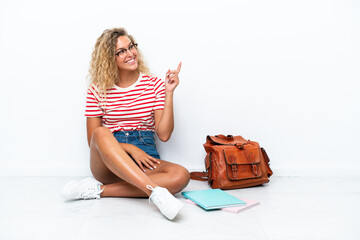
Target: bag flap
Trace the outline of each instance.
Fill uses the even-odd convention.
[[[248,164],[246,165],[253,164],[259,164],[260,162],[260,154],[258,148],[254,146],[247,145],[247,147],[241,150],[236,147],[225,149],[223,149],[224,156],[225,160],[228,165],[243,165]]]
[[[220,145],[228,145],[243,144],[249,141],[245,140],[242,136],[234,136],[230,135],[226,136],[222,135],[218,135],[212,136],[208,135],[207,138],[207,143],[215,144]]]

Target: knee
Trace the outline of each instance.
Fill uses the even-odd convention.
[[[106,127],[100,126],[102,127],[97,127],[94,131],[91,137],[91,142],[96,141],[103,138],[110,133],[111,133],[109,129]]]
[[[183,190],[188,184],[190,180],[190,175],[189,171],[185,168],[179,165],[173,170],[173,171],[171,175],[172,179],[172,187],[168,190],[173,194],[177,193]]]

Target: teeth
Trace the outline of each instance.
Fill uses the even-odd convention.
[[[135,58],[132,59],[128,61],[127,62],[127,63],[131,63],[134,62]]]

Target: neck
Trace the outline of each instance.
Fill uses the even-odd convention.
[[[139,73],[136,71],[123,71],[119,72],[119,79],[117,83],[115,84],[117,85],[124,88],[128,87],[135,83],[139,76]]]

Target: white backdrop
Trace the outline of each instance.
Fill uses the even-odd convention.
[[[89,155],[86,139],[84,108],[88,69],[91,53],[97,38],[106,28],[125,27],[136,39],[153,73],[163,78],[167,68],[175,68],[179,61],[184,61],[179,84],[175,94],[175,109],[176,127],[170,142],[159,144],[160,153],[164,159],[182,164],[190,169],[203,169],[203,159],[205,155],[202,145],[207,134],[233,134],[259,141],[269,154],[276,175],[329,174],[360,174],[359,142],[360,102],[360,1],[333,1],[241,1],[235,0],[211,1],[207,0],[195,1],[144,0],[140,1],[47,1],[43,0],[23,1],[0,0],[0,50],[1,76],[0,98],[1,104],[0,175],[54,176],[71,175],[89,175],[88,159]]]

